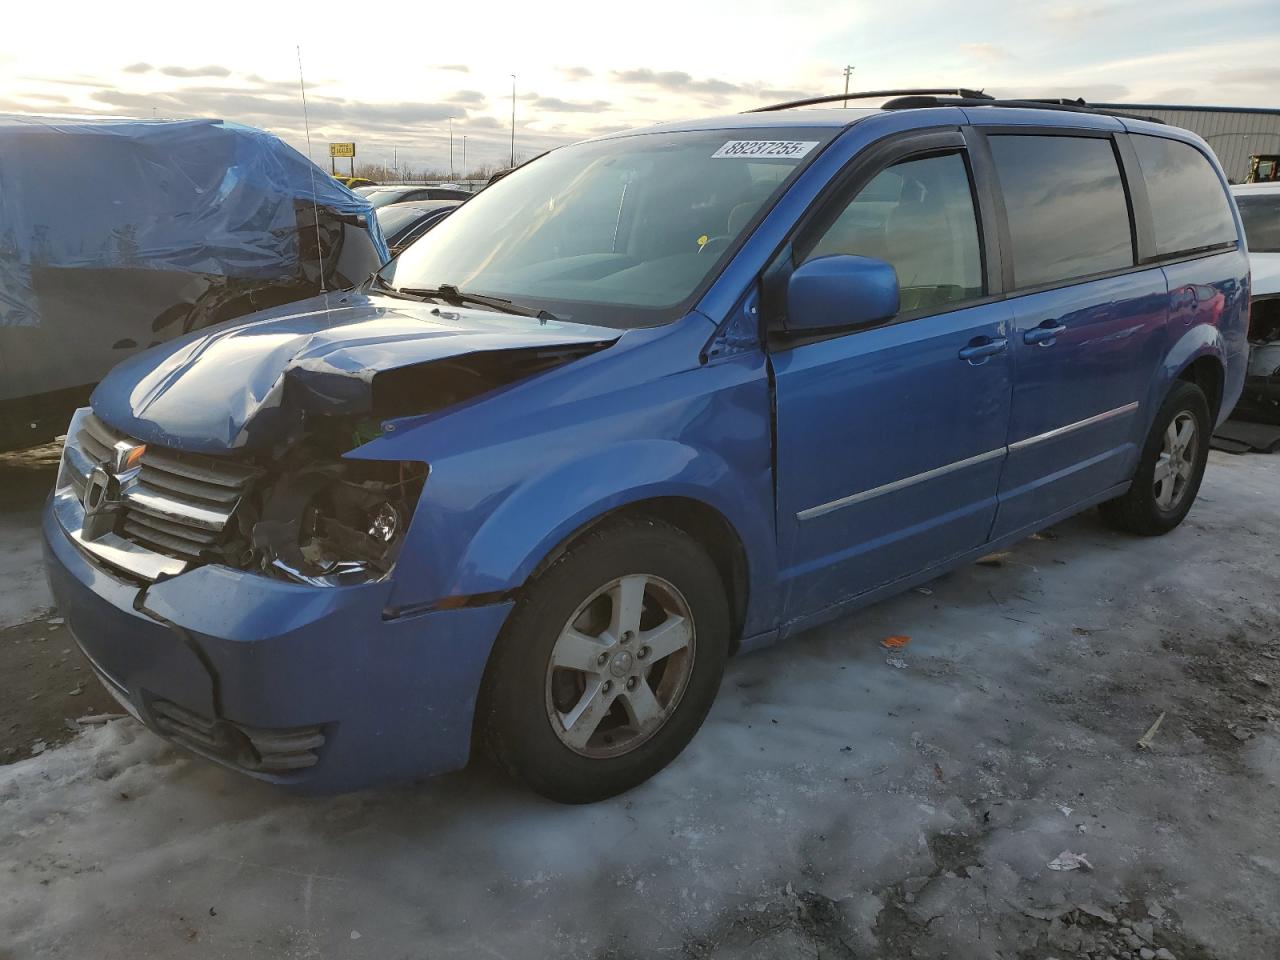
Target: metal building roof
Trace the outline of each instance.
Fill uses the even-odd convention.
[[[1132,111],[1139,110],[1167,123],[1191,130],[1206,140],[1218,156],[1230,180],[1241,183],[1248,174],[1250,156],[1257,154],[1280,153],[1280,109],[1189,105],[1134,104],[1109,103],[1096,106]]]

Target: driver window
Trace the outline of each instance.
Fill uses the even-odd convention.
[[[849,254],[885,260],[894,266],[900,284],[901,312],[907,313],[980,297],[984,291],[980,246],[974,203],[964,158],[959,152],[904,161],[890,166],[875,176],[847,205],[813,245],[801,262],[828,255]]]

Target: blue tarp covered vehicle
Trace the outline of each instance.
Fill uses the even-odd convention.
[[[141,121],[0,116],[0,449],[48,440],[64,429],[72,409],[84,403],[93,384],[122,359],[180,333],[359,282],[384,262],[388,254],[369,205],[276,137],[258,129],[215,120]]]

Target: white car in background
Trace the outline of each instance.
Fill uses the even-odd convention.
[[[1231,191],[1241,212],[1249,250],[1251,273],[1251,310],[1249,336],[1251,348],[1245,391],[1236,410],[1247,418],[1280,424],[1280,182],[1232,185]]]

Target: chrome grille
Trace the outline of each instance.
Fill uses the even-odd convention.
[[[118,530],[122,536],[149,549],[184,560],[202,559],[210,548],[219,543],[248,484],[259,472],[257,468],[228,460],[180,452],[147,444],[136,480],[121,493],[126,506]],[[86,411],[74,435],[68,438],[65,460],[66,475],[79,498],[83,498],[87,477],[96,465],[112,461],[116,444],[137,442]]]

